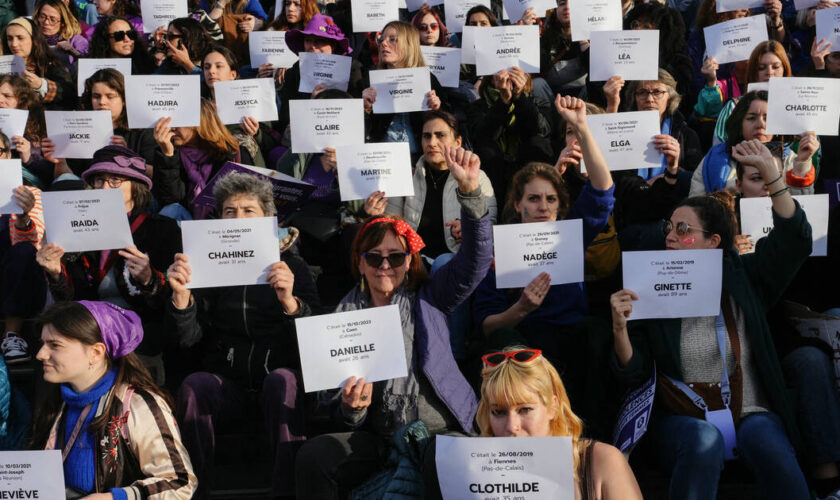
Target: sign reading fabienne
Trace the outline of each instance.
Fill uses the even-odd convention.
[[[754,47],[760,43],[767,40],[768,36],[765,16],[763,14],[744,18],[739,18],[712,25],[704,28],[704,34],[708,57],[714,57],[717,63],[721,64],[746,60],[748,59]]]
[[[583,282],[584,250],[581,219],[561,221],[500,225],[493,226],[494,240],[496,283],[497,288],[517,288],[524,287],[543,271],[549,273],[552,285],[567,283]]]
[[[829,194],[817,194],[815,195],[797,195],[792,197],[798,202],[805,213],[808,221],[811,226],[813,243],[811,256],[827,256],[827,248],[829,201]],[[768,235],[773,228],[772,209],[772,200],[768,197],[740,198],[741,233],[749,236],[754,246],[762,238]]]
[[[125,75],[126,96],[131,96],[126,101],[126,106],[129,124],[129,128],[153,128],[162,117],[172,117],[169,127],[196,127],[200,125],[200,75]]]
[[[656,149],[652,141],[654,136],[660,133],[659,116],[658,112],[653,110],[591,115],[587,115],[586,120],[596,141],[600,148],[611,171],[644,168],[655,168],[661,166],[662,156]]]
[[[575,500],[575,491],[572,446],[571,437],[458,437],[437,435],[435,461],[442,495],[445,500],[484,499]]]
[[[276,68],[289,68],[298,60],[298,56],[287,47],[285,40],[285,31],[251,31],[248,36],[251,66],[257,68],[263,64],[270,63]]]
[[[622,252],[623,270],[623,288],[634,291],[640,299],[633,302],[633,309],[629,319],[672,318],[715,316],[719,314],[722,278],[722,251],[718,249],[706,249],[702,250],[674,250]]]
[[[0,499],[37,499],[41,500],[66,498],[64,482],[64,474],[60,450],[34,450],[30,451],[6,451],[0,452]]]
[[[297,319],[296,327],[305,391],[310,392],[341,387],[352,376],[365,378],[367,383],[407,376],[407,365],[399,309],[397,305],[384,306]]]
[[[364,114],[363,101],[359,99],[317,99],[315,100],[290,100],[291,141],[293,153],[321,153],[327,147],[337,147],[347,145],[364,144]]]
[[[63,248],[65,252],[78,252],[119,249],[134,244],[128,222],[122,191],[117,189],[99,189],[95,190],[61,191],[43,191],[42,196],[46,236],[48,241],[56,244]]]
[[[413,196],[412,167],[409,146],[405,141],[394,143],[372,143],[344,146],[337,148],[337,175],[342,201],[365,199],[374,191],[381,190],[389,197]]]
[[[813,131],[820,135],[838,135],[838,123],[840,123],[840,100],[836,99],[840,91],[840,80],[832,78],[805,78],[793,77],[783,78],[775,77],[770,79],[768,96],[767,125],[767,133],[776,134],[801,134],[807,131]]]
[[[184,255],[188,256],[192,270],[191,280],[187,287],[197,288],[265,284],[269,266],[279,261],[280,255],[278,234],[276,217],[203,220],[195,221],[183,221],[181,226]]]

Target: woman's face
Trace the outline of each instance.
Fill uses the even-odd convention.
[[[308,35],[304,37],[304,52],[316,53],[333,54],[333,43],[328,39],[316,36]]]
[[[179,29],[178,29],[171,24],[168,28],[166,36],[168,41],[173,45],[177,47],[181,46],[182,47],[184,46],[183,41],[183,36]],[[167,43],[167,48],[166,53],[168,57],[171,57],[173,54]]]
[[[773,135],[766,135],[767,102],[760,99],[756,99],[751,102],[746,114],[742,122],[742,135],[745,140],[756,139],[763,143],[769,142],[773,139]]]
[[[221,212],[221,217],[224,219],[264,217],[265,213],[257,197],[248,194],[240,193],[229,197],[224,201]]]
[[[512,406],[491,403],[489,406],[490,410],[490,424],[494,437],[544,437],[551,436],[551,422],[556,417],[556,410],[548,408],[534,392],[527,390],[524,394],[526,401]]]
[[[46,36],[51,36],[57,34],[61,28],[61,20],[60,11],[49,5],[43,5],[40,10],[37,20],[40,31]]]
[[[768,82],[771,77],[784,77],[784,67],[780,58],[775,54],[771,52],[767,52],[760,57],[758,66],[757,79],[758,82]]]
[[[108,16],[112,15],[114,6],[117,0],[94,0],[94,3],[97,9],[98,14],[102,16]]]
[[[832,76],[836,77],[840,76],[840,52],[831,52],[825,59],[826,69]]]
[[[421,141],[425,162],[431,166],[444,167],[446,162],[444,156],[444,146],[452,146],[459,147],[462,141],[460,137],[456,137],[454,132],[450,126],[443,120],[439,118],[435,118],[426,122],[423,126]]]
[[[134,205],[132,191],[132,183],[130,179],[123,177],[106,173],[96,175],[93,181],[93,187],[96,189],[119,189],[122,193],[126,210],[127,213],[132,211]]]
[[[666,237],[666,249],[671,250],[698,249],[709,249],[716,248],[720,241],[719,236],[704,232],[705,228],[693,208],[680,206],[672,214],[670,220],[672,229]],[[678,234],[678,228],[682,223],[688,224],[687,231],[683,234]]]
[[[426,14],[422,19],[418,28],[421,45],[428,46],[433,46],[438,43],[440,36],[440,27],[434,16],[430,14]]]
[[[203,65],[204,77],[208,87],[213,88],[215,82],[220,81],[231,81],[236,79],[237,72],[231,68],[224,56],[218,52],[210,52],[205,56]]]
[[[32,38],[23,27],[14,24],[7,27],[6,34],[6,40],[12,55],[16,55],[26,60],[32,52]]]
[[[172,127],[173,136],[172,141],[175,146],[179,146],[189,145],[197,136],[197,127]]]
[[[557,0],[557,7],[555,13],[556,19],[562,24],[566,25],[570,24],[570,13],[568,0]]]
[[[769,196],[769,191],[759,171],[755,166],[743,165],[744,171],[743,178],[739,180],[736,180],[736,186],[743,196],[744,197],[748,198]]]
[[[381,33],[381,40],[379,44],[379,55],[380,61],[390,68],[395,68],[404,60],[404,51],[397,31],[394,27],[389,27]]]
[[[556,221],[559,205],[559,197],[557,191],[552,183],[546,179],[540,177],[536,177],[524,186],[523,195],[521,199],[514,202],[514,208],[520,216],[523,223]]]
[[[115,56],[122,57],[127,57],[131,56],[134,50],[135,41],[128,36],[128,33],[132,31],[131,25],[125,21],[121,20],[113,21],[108,28],[110,49]],[[122,37],[120,41],[115,40],[116,33],[120,33]]]
[[[0,108],[7,109],[17,109],[19,102],[17,97],[12,86],[8,83],[3,83],[0,87]]]
[[[285,0],[284,5],[286,19],[290,24],[299,23],[302,19],[302,13],[301,0]]]
[[[90,364],[93,357],[92,346],[88,346],[77,340],[63,335],[56,330],[52,325],[46,325],[42,328],[41,337],[43,343],[35,358],[43,363],[43,377],[46,382],[53,383],[67,383],[77,385],[90,377]]]
[[[646,81],[639,84],[635,92],[636,108],[641,111],[652,110],[658,111],[661,120],[667,110],[669,105],[670,100],[667,86],[657,81]]]
[[[404,282],[407,273],[411,262],[412,256],[408,254],[403,265],[393,268],[386,258],[377,269],[367,263],[364,258],[360,258],[359,265],[359,273],[363,276],[372,292],[376,292],[388,296]],[[402,239],[391,231],[387,231],[381,243],[365,252],[369,254],[376,254],[386,257],[392,254],[402,254],[408,251]]]
[[[103,82],[97,82],[91,88],[91,103],[93,110],[107,110],[111,112],[112,121],[116,122],[122,113],[124,108],[124,101],[119,92]]]
[[[467,26],[486,27],[491,27],[492,25],[489,18],[485,13],[481,12],[476,12],[471,15],[467,21]]]

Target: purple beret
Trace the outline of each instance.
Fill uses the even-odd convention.
[[[134,351],[143,339],[143,328],[140,318],[135,312],[127,310],[108,302],[92,301],[76,301],[87,308],[93,316],[100,329],[102,338],[105,345],[107,353],[111,359],[119,359]]]

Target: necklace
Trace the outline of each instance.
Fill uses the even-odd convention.
[[[438,182],[442,181],[445,183],[446,178],[448,177],[449,171],[447,170],[437,170],[429,168],[428,173],[429,171],[429,177],[433,185],[435,191],[439,190]]]

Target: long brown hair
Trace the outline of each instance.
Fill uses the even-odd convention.
[[[788,77],[792,76],[792,68],[784,46],[776,40],[770,40],[759,43],[754,48],[748,60],[746,73],[747,75],[747,82],[756,82],[758,77],[758,70],[761,58],[765,54],[769,53],[773,54],[779,58],[782,64],[784,72],[784,77]]]
[[[266,29],[274,31],[285,31],[293,29],[304,29],[314,15],[319,13],[317,3],[313,0],[300,0],[301,6],[301,20],[296,23],[291,23],[287,20],[285,9],[286,5],[289,0],[282,1],[281,13],[275,13],[275,18]]]
[[[93,110],[92,99],[92,89],[95,83],[102,83],[118,93],[123,102],[123,108],[115,124],[115,128],[128,129],[124,76],[118,71],[112,68],[104,68],[97,71],[85,81],[84,90],[81,100],[83,109]]]
[[[49,48],[43,35],[31,19],[23,18],[18,18],[8,24],[3,32],[2,47],[4,54],[11,54],[6,35],[7,31],[10,26],[18,26],[26,31],[31,39],[31,51],[25,63],[29,66],[33,66],[37,75],[41,77],[45,76],[48,67],[54,67],[69,77],[69,75],[56,57]],[[26,25],[21,23],[29,23]]]
[[[30,141],[38,142],[46,135],[45,130],[45,121],[41,101],[37,94],[33,91],[25,79],[19,75],[3,74],[0,77],[0,86],[7,83],[12,89],[18,102],[17,109],[29,111],[26,127],[23,135]]]
[[[61,0],[40,0],[36,6],[33,17],[37,24],[42,7],[46,5],[51,7],[59,12],[60,18],[60,26],[59,33],[62,38],[68,41],[74,36],[81,34],[81,27],[68,6]]]
[[[695,25],[695,29],[701,30],[706,27],[723,22],[735,19],[742,10],[738,10],[718,13],[716,10],[716,0],[703,0],[697,10]]]
[[[508,223],[521,223],[521,216],[516,212],[514,203],[521,201],[524,195],[525,186],[535,178],[541,178],[551,183],[557,192],[558,202],[557,221],[565,218],[570,208],[570,197],[558,170],[551,165],[539,162],[530,162],[513,176],[503,211],[502,220]]]
[[[239,150],[239,144],[237,140],[222,123],[213,105],[209,100],[201,98],[200,121],[200,125],[196,130],[198,137],[198,148],[203,150],[208,153],[212,161],[223,161],[232,155],[235,155]]]
[[[359,271],[359,265],[363,254],[382,242],[386,234],[390,233],[399,239],[405,250],[409,249],[405,238],[397,234],[392,223],[385,221],[375,223],[368,226],[369,222],[379,218],[398,220],[403,220],[400,216],[393,214],[384,214],[364,221],[362,228],[356,235],[353,241],[351,249],[351,270],[355,278],[364,280]],[[415,290],[428,281],[428,274],[425,269],[422,258],[419,252],[411,253],[411,260],[405,281],[405,287],[409,290]]]

